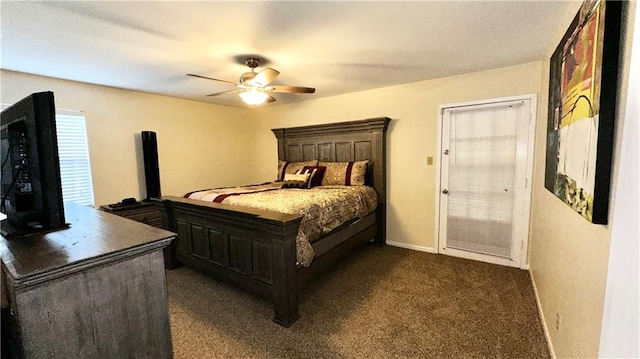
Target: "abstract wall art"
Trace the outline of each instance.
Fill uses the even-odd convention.
[[[550,59],[550,71],[545,180],[545,187],[590,222],[600,224],[607,224],[616,105],[618,65],[620,42],[620,26],[622,2],[601,0],[597,1],[585,1]]]

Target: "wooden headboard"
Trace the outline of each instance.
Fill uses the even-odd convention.
[[[370,160],[367,175],[378,194],[378,201],[383,205],[386,201],[386,142],[385,135],[390,119],[386,117],[380,117],[363,120],[298,127],[272,129],[278,141],[278,159],[292,162],[297,161],[317,160],[328,162],[336,162]]]

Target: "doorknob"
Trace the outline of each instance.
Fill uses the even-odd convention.
[[[446,189],[445,189],[441,192],[444,194],[448,194],[450,192]]]

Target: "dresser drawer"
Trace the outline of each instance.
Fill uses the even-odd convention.
[[[156,210],[151,211],[147,211],[140,213],[134,213],[126,215],[121,215],[124,217],[136,221],[152,225],[158,221],[161,226],[162,222],[162,218],[160,212]]]
[[[162,226],[162,216],[155,204],[142,202],[134,205],[129,206],[107,205],[101,206],[101,209],[105,211],[122,217],[153,226],[161,228]]]

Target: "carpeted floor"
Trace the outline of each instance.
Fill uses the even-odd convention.
[[[300,318],[291,328],[283,328],[272,321],[273,311],[269,303],[184,267],[167,272],[170,317],[175,358],[469,358],[548,358],[549,354],[538,315],[530,279],[526,271],[440,255],[429,254],[388,246],[381,248],[367,246],[303,290],[300,305]]]

